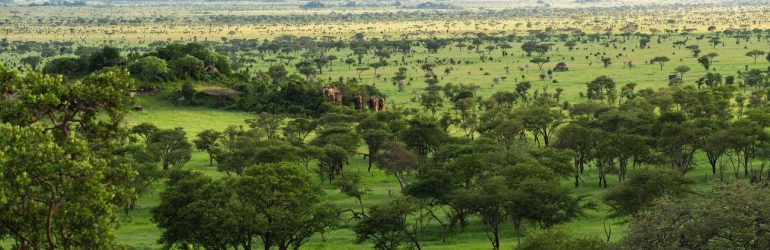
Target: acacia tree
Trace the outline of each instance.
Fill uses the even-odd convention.
[[[433,152],[447,139],[448,135],[434,120],[418,117],[407,121],[408,127],[404,129],[400,135],[401,142],[402,142],[411,150],[423,157],[426,157]]]
[[[160,130],[150,135],[147,144],[148,151],[152,153],[154,158],[162,164],[164,170],[168,170],[169,165],[179,167],[185,164],[191,158],[192,144],[189,143],[186,138],[185,133],[182,128],[176,128],[174,129]]]
[[[538,65],[540,71],[544,70],[543,69],[543,65],[546,63],[550,62],[550,60],[546,58],[540,57],[536,57],[530,60],[530,62],[534,64]]]
[[[197,149],[206,151],[208,153],[210,160],[210,166],[213,166],[213,150],[216,143],[218,139],[222,137],[222,133],[211,129],[207,129],[198,134],[196,139],[193,141]]]
[[[29,72],[22,77],[16,72],[0,68],[0,156],[0,238],[13,240],[17,249],[63,249],[84,248],[105,249],[114,248],[114,230],[117,226],[117,220],[114,215],[114,205],[123,205],[130,195],[126,183],[132,182],[134,178],[130,164],[108,164],[110,155],[122,145],[120,138],[125,138],[124,118],[131,101],[127,94],[133,87],[127,72],[120,70],[109,70],[95,73],[80,80],[64,82],[62,78],[43,75],[38,72]]]
[[[199,172],[172,170],[166,183],[166,187],[160,194],[160,204],[151,210],[152,220],[163,231],[158,242],[163,244],[165,248],[182,247],[201,247],[209,249],[252,249],[252,240],[263,224],[260,219],[247,216],[245,209],[238,204],[234,204],[232,190],[222,181],[217,181]]]
[[[660,65],[660,69],[662,72],[665,63],[669,62],[670,60],[671,59],[665,56],[657,56],[659,57],[655,57],[649,61],[651,62],[649,63],[657,63]]]
[[[379,156],[378,153],[384,144],[393,139],[393,135],[381,129],[368,129],[363,131],[363,138],[367,145],[368,151],[368,166],[367,171],[371,171],[371,170],[373,164]]]
[[[420,100],[420,104],[427,110],[431,111],[431,113],[435,118],[435,114],[438,108],[442,107],[444,101],[439,92],[435,91],[426,91],[421,94],[421,95],[419,99]]]
[[[657,149],[664,155],[664,160],[668,162],[672,168],[679,171],[683,175],[688,171],[692,170],[694,162],[694,155],[698,148],[698,136],[700,132],[698,128],[681,113],[672,112],[663,114],[661,117],[658,125],[660,129],[657,135]]]
[[[542,138],[543,145],[547,147],[551,144],[551,139],[555,130],[563,121],[564,115],[561,111],[542,106],[535,106],[522,109],[517,112],[519,118],[523,126],[532,133],[536,142],[540,143],[540,138]]]
[[[334,181],[334,185],[339,188],[342,193],[348,196],[355,198],[360,208],[360,213],[350,210],[353,214],[353,218],[359,218],[365,215],[364,207],[362,201],[363,195],[368,194],[369,190],[360,186],[361,179],[361,175],[354,173],[349,173]]]
[[[214,180],[199,173],[180,171],[172,171],[166,189],[162,192],[160,205],[152,210],[153,219],[164,231],[159,241],[169,247],[190,245],[211,249],[252,249],[254,237],[262,238],[263,247],[267,250],[276,247],[282,250],[291,248],[298,249],[314,234],[323,232],[336,223],[338,213],[335,207],[320,202],[320,190],[312,184],[307,173],[293,166],[281,163],[263,165],[249,168],[240,176]]]
[[[132,74],[139,79],[143,81],[159,81],[163,80],[167,77],[170,72],[169,68],[166,61],[157,57],[152,56],[148,56],[139,59],[129,64],[128,68]]]
[[[586,163],[588,163],[591,159],[593,150],[596,145],[599,132],[595,129],[582,126],[577,124],[571,123],[560,130],[553,147],[564,149],[570,149],[574,151],[575,187],[580,186],[580,176],[583,172]]]
[[[702,56],[697,59],[698,63],[699,63],[707,70],[709,70],[711,65],[711,61],[706,55]]]
[[[204,62],[197,58],[190,55],[186,55],[169,61],[169,68],[175,73],[177,78],[186,79],[190,78],[197,79],[200,71],[205,67]]]
[[[678,74],[679,72],[679,78],[683,80],[684,78],[684,74],[690,71],[690,68],[687,66],[681,65],[683,66],[678,66],[675,70]]]
[[[417,169],[422,161],[418,155],[408,150],[406,146],[400,143],[390,142],[383,145],[382,149],[377,154],[376,160],[377,162],[377,167],[382,169],[387,173],[393,174],[397,179],[402,190],[408,183],[408,175]]]
[[[278,114],[273,114],[265,112],[261,112],[257,118],[249,118],[244,121],[253,129],[257,129],[266,136],[268,140],[277,140],[279,135],[278,131],[280,127],[283,124],[285,116]]]
[[[419,235],[424,227],[424,221],[416,214],[420,210],[413,199],[405,198],[400,198],[381,205],[376,205],[370,208],[365,217],[353,227],[359,241],[371,241],[374,245],[374,249],[383,250],[398,249],[402,242],[407,241],[410,245],[416,249],[421,249],[419,239]],[[416,222],[411,222],[410,217],[417,217]]]
[[[608,204],[612,209],[611,216],[615,217],[630,216],[634,216],[645,209],[652,205],[655,199],[665,196],[674,197],[681,197],[691,192],[688,185],[693,183],[692,180],[677,173],[671,170],[661,169],[643,168],[632,173],[629,177],[629,181],[622,183],[608,191],[603,198],[604,202]]]
[[[709,129],[700,139],[700,148],[706,153],[706,157],[712,169],[712,174],[716,176],[717,166],[721,158],[726,154],[730,147],[729,141],[732,136],[728,130],[724,129]]]
[[[693,56],[694,57],[698,57],[698,56],[701,51],[698,45],[689,45],[685,47],[686,49],[690,50]]]
[[[250,130],[249,132],[230,141],[225,143],[228,145],[219,146],[213,149],[213,154],[218,163],[217,170],[227,173],[227,174],[242,175],[247,168],[252,166],[279,163],[280,162],[288,162],[298,160],[299,149],[287,142],[274,140],[263,140],[258,136],[253,135]]]
[[[318,124],[314,121],[309,119],[303,118],[298,118],[288,122],[282,129],[284,138],[291,143],[296,146],[304,145],[306,138],[317,128]]]
[[[145,122],[137,125],[131,128],[130,132],[137,135],[142,138],[145,145],[148,141],[150,136],[154,133],[161,129],[158,128],[158,127],[150,123]]]
[[[554,225],[583,215],[583,209],[594,205],[590,204],[582,204],[582,198],[572,198],[569,189],[555,185],[549,183],[556,180],[560,177],[549,169],[536,163],[532,164],[519,164],[502,170],[502,175],[492,176],[479,183],[478,187],[470,190],[464,189],[456,191],[453,195],[459,206],[463,207],[480,216],[493,249],[500,249],[500,230],[503,223],[510,222],[518,232],[526,220],[549,228]]]
[[[331,185],[335,177],[343,173],[343,169],[347,161],[348,155],[355,153],[361,139],[359,135],[349,127],[338,124],[324,128],[318,132],[318,136],[309,143],[311,145],[323,148],[323,153],[319,160],[319,167],[318,171],[322,178],[327,178]]]
[[[607,102],[607,104],[614,104],[617,98],[616,83],[612,78],[605,76],[600,76],[595,79],[587,84],[587,88],[586,97],[590,100],[603,100]]]
[[[241,205],[249,215],[259,220],[261,225],[257,234],[261,239],[265,250],[270,250],[274,245],[283,250],[291,248],[297,249],[309,239],[313,234],[322,232],[335,224],[337,217],[336,208],[321,203],[321,192],[316,186],[312,184],[309,175],[299,168],[286,164],[269,164],[247,169],[242,176],[234,180],[232,188],[241,201]]]
[[[746,52],[746,54],[745,55],[749,57],[753,57],[754,61],[755,64],[756,62],[758,57],[765,55],[765,51],[759,50],[753,50]]]

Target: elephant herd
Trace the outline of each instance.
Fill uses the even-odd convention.
[[[370,96],[367,98],[355,92],[352,96],[354,106],[356,110],[366,109],[371,110],[376,112],[387,111],[386,102],[385,98],[374,96]],[[343,102],[343,95],[342,91],[335,86],[330,85],[326,85],[323,90],[323,94],[326,100],[332,102],[340,104],[344,103]]]

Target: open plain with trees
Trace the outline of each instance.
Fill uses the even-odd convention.
[[[100,1],[0,1],[0,249],[592,249],[770,249],[770,55],[770,1],[551,0],[487,1],[354,0],[168,1],[140,0],[108,0]]]

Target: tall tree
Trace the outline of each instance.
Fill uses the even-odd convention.
[[[370,208],[366,216],[355,225],[353,229],[357,235],[358,241],[369,241],[373,243],[373,248],[380,250],[391,250],[398,249],[402,242],[409,242],[411,246],[417,249],[421,249],[419,241],[419,226],[409,222],[411,217],[420,209],[412,199],[404,198],[400,198],[381,205],[377,205]]]
[[[337,214],[334,208],[321,203],[321,190],[311,183],[310,177],[302,170],[288,164],[269,164],[247,169],[241,177],[236,179],[233,184],[233,190],[241,200],[243,205],[253,216],[261,221],[262,225],[257,235],[261,238],[265,250],[268,250],[275,246],[282,250],[292,248],[297,249],[309,239],[313,234],[324,231],[335,224]]]
[[[393,174],[398,181],[402,190],[408,183],[408,176],[413,172],[417,170],[422,161],[422,159],[416,154],[407,149],[406,146],[400,143],[391,142],[384,145],[381,150],[377,153],[377,167],[383,170],[387,173]]]
[[[759,50],[753,50],[746,52],[746,54],[745,55],[749,57],[753,57],[754,61],[755,64],[756,62],[758,57],[765,55],[765,51]]]
[[[107,177],[110,173],[108,164],[89,151],[86,142],[75,137],[65,141],[56,140],[51,133],[37,127],[22,127],[0,123],[0,193],[0,238],[13,240],[15,249],[75,249],[80,248],[107,249],[116,247],[114,233],[118,221],[114,214],[113,199],[120,196],[115,184],[111,184]],[[115,176],[130,180],[130,175]],[[120,171],[131,171],[121,167]]]
[[[530,62],[537,65],[538,66],[540,71],[544,70],[543,69],[543,65],[546,63],[550,62],[550,60],[546,58],[540,57],[536,57],[532,59],[531,58]]]
[[[554,110],[550,108],[542,106],[535,106],[521,109],[517,113],[522,125],[533,134],[536,142],[540,145],[540,140],[542,137],[542,144],[547,147],[551,145],[551,139],[556,128],[561,124],[562,124],[565,117],[563,113],[559,110]]]
[[[169,165],[179,167],[185,164],[191,158],[192,144],[187,141],[185,134],[182,128],[160,130],[150,135],[147,144],[148,151],[152,153],[154,158],[162,164],[164,170],[168,170]]]
[[[210,166],[213,166],[213,155],[212,155],[214,147],[217,141],[222,135],[222,133],[211,129],[207,129],[198,134],[196,139],[193,140],[194,143],[197,149],[206,151],[208,153],[210,161]]]
[[[657,63],[660,65],[660,69],[662,72],[665,63],[669,62],[670,60],[671,59],[665,56],[657,56],[659,57],[655,57],[649,61],[651,62],[649,63]]]

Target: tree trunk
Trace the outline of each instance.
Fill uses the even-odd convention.
[[[368,158],[368,172],[371,172],[371,170],[374,160],[373,155],[376,154],[376,150],[371,150],[371,146],[370,148]]]
[[[499,250],[500,248],[499,232],[496,229],[493,233],[494,238],[493,247],[492,249],[495,250]]]
[[[576,188],[579,187],[579,183],[580,165],[580,158],[581,157],[577,156],[574,163],[576,170],[574,177],[575,177],[575,186]]]
[[[270,250],[270,249],[272,246],[273,245],[272,238],[268,232],[267,234],[263,235],[264,250]]]
[[[619,181],[621,181],[621,182],[625,180],[625,178],[627,170],[627,165],[628,159],[619,159],[619,163],[620,167],[619,172],[618,178],[619,176]]]
[[[716,167],[718,159],[718,158],[712,155],[707,153],[707,157],[710,165],[711,165],[712,169],[712,175],[715,175],[716,173]]]
[[[745,150],[743,156],[744,174],[747,178],[749,175],[749,170],[748,165],[750,160],[749,157],[750,159],[749,153]]]

